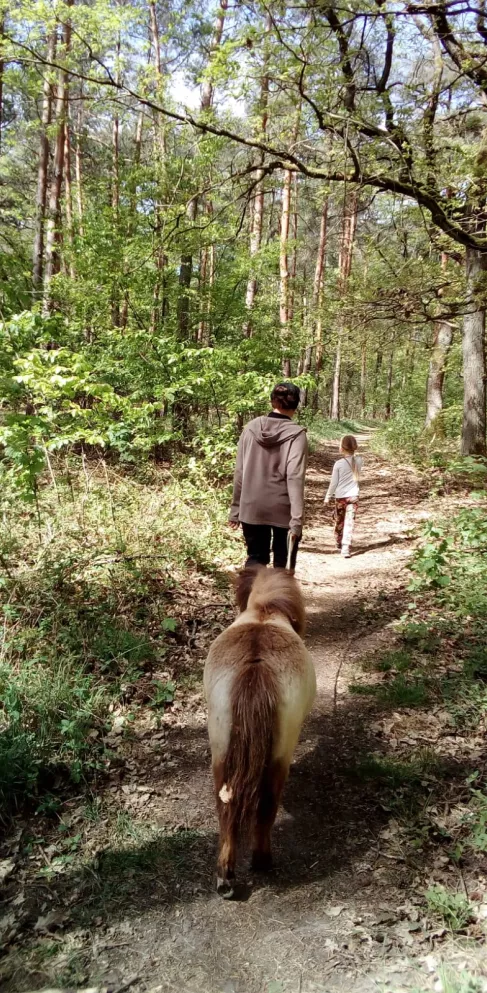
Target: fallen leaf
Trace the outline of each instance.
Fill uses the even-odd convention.
[[[338,917],[345,909],[345,905],[339,905],[327,908],[326,911],[327,916],[334,918]]]
[[[8,876],[14,871],[16,863],[14,859],[10,858],[11,859],[1,860],[0,863],[0,883],[3,883]]]

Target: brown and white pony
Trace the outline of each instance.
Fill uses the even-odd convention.
[[[305,615],[303,597],[296,581],[286,570],[259,568],[244,570],[237,581],[236,598],[241,612],[232,625],[218,636],[211,646],[204,670],[204,687],[208,710],[208,726],[220,829],[220,847],[217,871],[217,891],[226,898],[233,897],[237,841],[241,830],[253,830],[253,870],[268,870],[272,864],[270,837],[283,789],[303,722],[312,707],[316,690],[316,679],[312,660],[303,642]]]

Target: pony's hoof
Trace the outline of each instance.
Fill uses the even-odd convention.
[[[235,881],[231,879],[225,879],[218,877],[217,880],[217,893],[224,899],[231,899],[234,897],[235,889]]]
[[[259,852],[253,852],[251,865],[252,871],[261,872],[269,872],[273,867],[273,861],[271,853]]]

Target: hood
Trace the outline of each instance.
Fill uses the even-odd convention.
[[[300,434],[306,431],[304,427],[295,423],[291,420],[263,416],[254,419],[247,425],[247,429],[252,433],[258,443],[263,447],[268,448],[278,446],[290,440]]]

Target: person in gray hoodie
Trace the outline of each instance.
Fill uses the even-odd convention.
[[[273,565],[277,568],[285,568],[288,563],[288,537],[292,539],[290,568],[294,570],[299,540],[302,534],[304,506],[304,488],[308,449],[306,429],[292,420],[299,404],[300,395],[298,387],[290,382],[276,384],[271,395],[272,412],[265,416],[254,418],[245,428],[239,441],[234,479],[233,495],[229,519],[230,526],[237,529],[241,524],[248,554],[246,565],[267,565],[270,561],[272,541]]]

